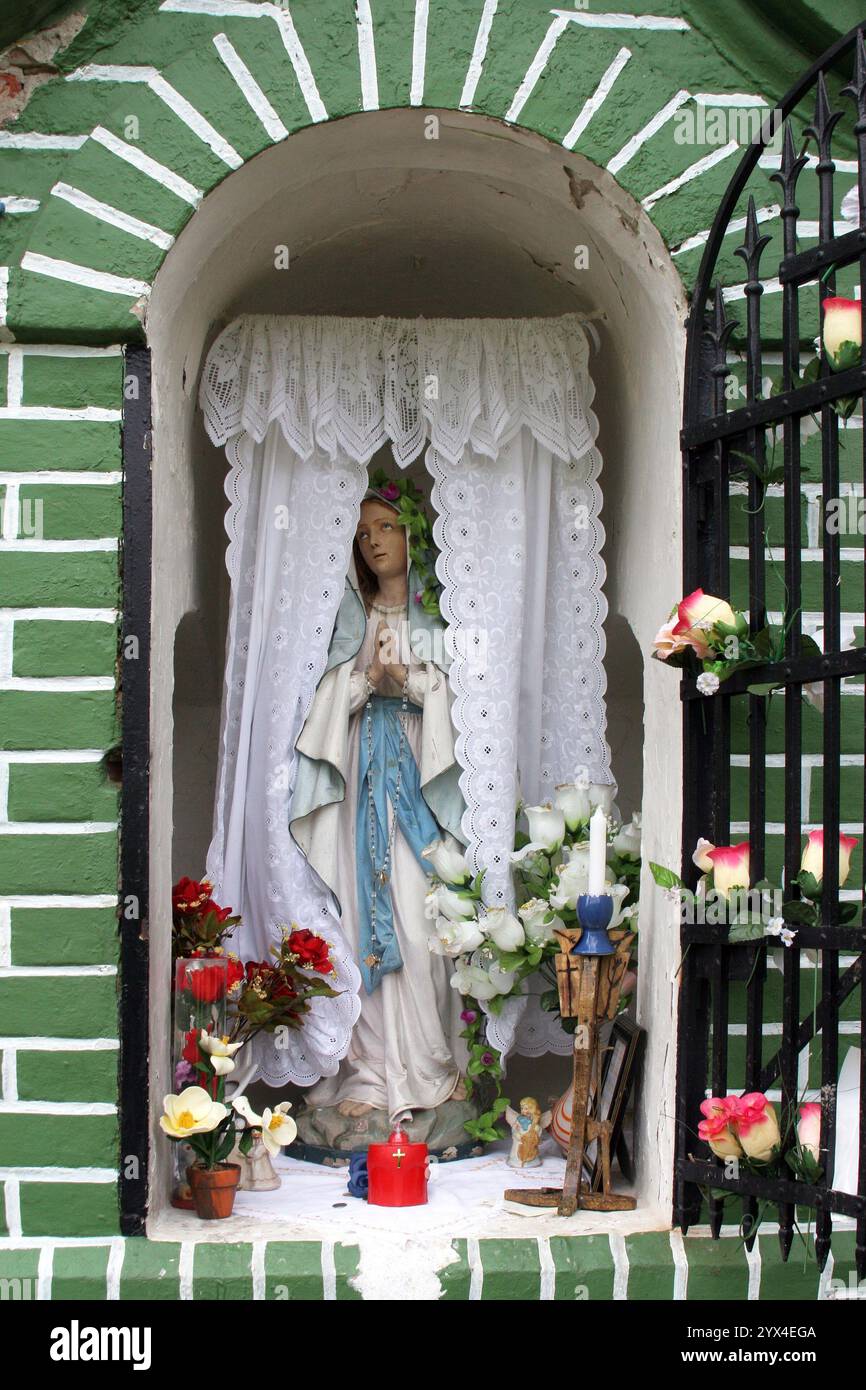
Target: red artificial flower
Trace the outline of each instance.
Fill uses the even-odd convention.
[[[198,1041],[199,1037],[199,1030],[195,1029],[191,1029],[186,1033],[184,1046],[182,1054],[182,1060],[194,1066],[200,1059],[200,1054]]]
[[[245,971],[243,963],[238,959],[230,955],[227,958],[228,963],[227,984],[227,988],[229,992],[241,981],[245,979]]]
[[[288,950],[298,957],[299,964],[318,973],[329,974],[334,970],[330,960],[328,943],[314,933],[306,929],[294,929],[288,939]]]
[[[224,997],[226,986],[226,974],[221,964],[214,960],[214,964],[209,964],[197,969],[187,968],[185,972],[185,988],[191,992],[195,1000],[200,1003],[213,1003]]]
[[[210,899],[212,885],[208,880],[196,881],[184,876],[172,887],[172,905],[174,911],[182,913],[198,912]]]

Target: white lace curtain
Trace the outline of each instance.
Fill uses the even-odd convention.
[[[280,923],[293,921],[321,930],[335,945],[339,998],[315,1001],[311,1016],[286,1049],[260,1045],[256,1061],[266,1081],[307,1083],[336,1071],[360,1008],[358,971],[344,943],[331,898],[288,833],[294,746],[322,672],[347,570],[370,458],[389,440],[398,466],[405,467],[427,447],[444,614],[454,638],[450,683],[469,854],[485,875],[489,902],[510,899],[509,863],[517,788],[532,803],[585,768],[592,782],[611,781],[605,735],[602,528],[587,330],[579,315],[554,319],[490,320],[401,320],[247,316],[234,321],[211,347],[199,395],[210,438],[228,449],[228,550],[231,596],[214,831],[207,867],[219,896],[243,914],[243,956],[263,959]],[[571,1041],[536,1006],[512,1000],[489,1027],[490,1040],[504,1051],[568,1050]]]

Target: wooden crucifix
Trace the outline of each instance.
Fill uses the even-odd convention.
[[[611,1186],[610,1155],[611,1122],[590,1113],[601,1097],[601,1054],[599,1046],[599,1026],[616,1015],[622,980],[629,962],[633,934],[610,932],[611,940],[617,942],[612,955],[575,955],[572,950],[582,935],[580,929],[556,932],[565,948],[555,958],[561,1017],[576,1020],[574,1035],[572,1100],[572,1123],[563,1189],[506,1189],[505,1200],[541,1207],[556,1207],[560,1216],[572,1216],[577,1209],[601,1211],[632,1210],[636,1204],[635,1198],[614,1193]],[[600,1146],[602,1190],[594,1193],[581,1181],[587,1146],[594,1141]]]

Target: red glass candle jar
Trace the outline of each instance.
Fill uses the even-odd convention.
[[[397,1126],[385,1144],[370,1144],[367,1155],[369,1181],[368,1202],[374,1205],[397,1207],[427,1204],[428,1149],[426,1144],[409,1142],[404,1131]]]

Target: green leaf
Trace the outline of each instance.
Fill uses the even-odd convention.
[[[498,1118],[509,1107],[509,1100],[505,1097],[500,1097],[493,1102],[493,1114],[494,1118]]]
[[[686,886],[683,880],[673,871],[650,860],[649,866],[656,884],[665,889],[684,889]]]
[[[801,380],[805,385],[818,380],[820,375],[821,365],[818,357],[814,355],[806,364],[801,373]]]
[[[838,912],[840,924],[846,924],[854,920],[858,914],[859,908],[857,904],[851,903],[840,903]]]
[[[728,941],[732,943],[745,942],[762,938],[764,934],[764,927],[762,923],[749,922],[730,926],[728,934]]]
[[[818,900],[822,895],[823,887],[811,873],[806,871],[802,871],[792,880],[800,886],[805,896],[813,900]]]
[[[767,683],[765,684],[751,684],[747,686],[747,692],[758,697],[768,697],[774,690],[778,688],[778,683]]]
[[[499,955],[499,959],[503,969],[509,972],[515,971],[524,964],[526,957],[524,951],[500,951]]]
[[[797,900],[793,900],[783,904],[782,914],[786,922],[799,926],[811,926],[815,924],[815,909]]]
[[[539,1000],[540,1007],[546,1011],[553,1011],[559,1008],[559,995],[557,989],[551,989],[542,993]]]

